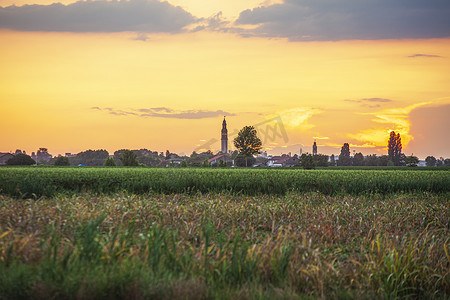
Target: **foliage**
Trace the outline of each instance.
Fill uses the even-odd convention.
[[[209,159],[205,159],[203,162],[202,167],[210,167],[211,165],[208,160]]]
[[[436,161],[437,161],[435,157],[433,156],[428,156],[427,158],[426,156],[425,163],[426,161],[426,166],[431,167],[437,166],[436,165]]]
[[[129,150],[124,150],[122,153],[121,157],[120,155],[120,160],[123,166],[138,166],[139,164],[136,154],[133,151]]]
[[[57,157],[54,161],[54,165],[57,166],[70,166],[69,158],[67,157],[59,156],[61,157]]]
[[[152,169],[132,168],[37,168],[33,167],[23,168],[0,168],[0,191],[5,194],[12,195],[16,197],[29,197],[52,196],[60,192],[69,193],[76,193],[82,191],[90,191],[94,193],[113,193],[119,191],[126,191],[137,194],[158,193],[168,194],[189,192],[190,193],[227,192],[252,195],[271,194],[284,194],[290,191],[307,192],[314,191],[329,195],[347,193],[355,195],[386,194],[401,192],[421,191],[425,192],[444,193],[450,192],[450,172],[442,171],[438,169],[418,171],[410,170],[401,171],[395,170],[319,170],[312,172],[305,170],[288,168],[284,169],[220,169],[200,168],[196,169],[172,168],[156,168]]]
[[[234,140],[234,145],[239,152],[239,154],[243,155],[246,159],[246,166],[251,166],[252,164],[248,162],[248,158],[253,156],[253,155],[261,153],[262,147],[262,143],[260,139],[257,135],[256,129],[252,126],[244,126],[239,132]]]
[[[239,167],[246,167],[251,166],[256,162],[256,158],[252,156],[250,156],[248,157],[243,154],[238,154],[235,159],[235,165]]]
[[[148,166],[158,166],[159,163],[165,159],[165,157],[163,153],[158,153],[157,151],[153,151],[146,149],[141,149],[137,150],[131,150],[136,156],[139,163]],[[120,158],[125,151],[127,151],[126,149],[122,149],[114,152],[114,158],[116,162],[117,165],[122,165]]]
[[[395,134],[395,131],[391,131],[388,143],[388,155],[390,159],[396,166],[401,165],[401,158],[402,144],[400,134],[401,133]]]
[[[285,196],[251,196],[223,194],[204,194],[138,195],[119,193],[109,196],[80,193],[73,196],[61,195],[55,197],[20,201],[0,194],[0,299],[252,299],[256,298],[267,299],[450,299],[449,253],[450,217],[447,196],[425,193],[361,196],[343,195],[332,197],[313,192],[304,194],[291,193]]]
[[[348,143],[344,143],[341,149],[341,154],[340,152],[338,163],[337,161],[338,166],[347,166],[351,165],[351,162],[349,145]]]
[[[418,157],[411,155],[412,156],[407,156],[405,159],[405,161],[406,165],[411,167],[412,166],[418,166],[416,165],[420,162],[419,161]]]
[[[195,150],[187,160],[187,164],[192,167],[200,167],[202,166],[204,161],[207,160],[208,160],[215,156],[214,155],[211,151],[201,152],[203,153],[196,153]]]
[[[82,164],[86,166],[103,166],[105,160],[109,155],[108,151],[102,149],[100,150],[88,150],[78,153],[76,156],[69,159],[71,165],[75,165],[76,166],[80,164]]]
[[[104,165],[104,166],[111,167],[115,167],[116,165],[115,159],[113,157],[109,157],[105,160]]]
[[[25,154],[21,153],[20,153],[10,158],[6,161],[7,166],[8,165],[32,165],[36,164],[36,161],[34,160],[29,156]]]
[[[184,168],[188,167],[186,160],[183,160],[180,165],[180,167]]]
[[[321,167],[325,167],[329,166],[328,158],[330,158],[326,155],[322,154],[315,154],[317,155],[313,155],[313,158],[315,166]]]
[[[355,166],[363,166],[364,164],[364,157],[362,153],[360,152],[355,154],[352,160],[352,165]]]
[[[303,169],[315,169],[316,165],[312,154],[305,153],[300,156],[299,162]]]

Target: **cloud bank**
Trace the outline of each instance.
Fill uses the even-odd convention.
[[[446,0],[423,1],[419,0],[338,0],[285,0],[283,4],[278,4],[246,10],[242,12],[235,23],[239,25],[260,25],[255,29],[247,32],[255,36],[278,37],[284,37],[297,41],[305,40],[328,41],[360,39],[367,40],[409,38],[413,39],[422,38],[441,38],[450,36],[450,1]]]
[[[186,119],[200,119],[216,117],[221,116],[234,116],[235,114],[231,113],[221,110],[214,111],[202,110],[187,110],[183,111],[175,110],[169,108],[163,107],[149,108],[145,108],[126,110],[111,108],[107,107],[105,108],[95,107],[91,107],[92,111],[93,110],[103,111],[113,115],[120,116],[128,116],[128,115],[140,117],[154,117],[163,118]]]
[[[7,29],[27,31],[85,32],[116,32],[131,31],[151,33],[174,33],[179,32],[186,26],[196,22],[196,18],[180,7],[173,6],[167,2],[162,2],[155,0],[132,0],[128,1],[81,1],[67,5],[56,3],[49,5],[32,5],[0,7],[0,28]]]

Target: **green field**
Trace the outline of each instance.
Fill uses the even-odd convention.
[[[348,299],[448,299],[450,295],[450,173],[446,171],[293,170],[100,168],[31,168],[0,168],[0,299],[230,299],[275,299]]]
[[[190,168],[186,169],[172,168],[84,168],[71,167],[65,168],[13,167],[11,168],[0,168],[0,192],[16,197],[30,197],[51,196],[63,192],[70,193],[87,192],[96,193],[112,193],[125,191],[136,194],[207,193],[221,193],[226,192],[234,194],[256,195],[260,194],[277,195],[283,195],[289,192],[319,192],[327,195],[346,194],[358,195],[363,194],[385,194],[403,192],[421,192],[444,193],[450,192],[450,171],[347,170],[313,170],[291,169],[236,169]]]

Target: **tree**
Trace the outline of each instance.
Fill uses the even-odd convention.
[[[203,162],[202,167],[210,167],[211,165],[208,160],[209,159],[205,159]]]
[[[391,131],[388,143],[388,155],[390,160],[397,166],[401,165],[401,158],[402,144],[401,140],[400,133],[396,134],[395,131]]]
[[[109,155],[108,151],[102,149],[98,150],[94,150],[88,149],[90,150],[83,151],[79,153],[74,157],[69,159],[72,165],[77,165],[82,164],[88,166],[103,166],[104,164],[105,158],[106,160],[109,156]]]
[[[9,159],[6,162],[7,165],[32,165],[36,164],[36,161],[34,160],[29,156],[25,154],[21,153],[20,153]]]
[[[315,154],[317,155],[313,155],[314,162],[315,166],[322,167],[327,167],[329,166],[329,162],[328,161],[329,157],[327,155],[323,154]]]
[[[56,166],[70,166],[69,158],[67,157],[60,156],[55,159],[54,164]]]
[[[240,167],[244,167],[251,166],[256,162],[256,158],[255,158],[252,156],[246,156],[242,154],[238,154],[234,160],[236,166]]]
[[[104,165],[104,166],[113,167],[117,166],[116,165],[116,163],[113,157],[109,157],[105,160]]]
[[[180,167],[184,168],[188,167],[186,160],[183,160],[180,165]]]
[[[124,166],[137,166],[139,165],[136,154],[133,151],[129,150],[125,150],[120,158],[121,161]]]
[[[301,165],[303,169],[315,169],[315,163],[314,158],[312,154],[305,153],[300,156],[300,165]]]
[[[335,156],[333,153],[330,157],[330,161],[329,164],[330,166],[334,166],[336,165]]]
[[[238,149],[240,154],[246,158],[246,168],[248,165],[248,158],[253,156],[253,155],[261,153],[262,147],[262,143],[260,139],[257,135],[256,129],[252,126],[244,126],[239,132],[237,136],[234,140],[234,146]]]
[[[353,158],[352,165],[355,166],[363,166],[364,164],[364,158],[363,154],[359,152],[360,153],[356,153]]]
[[[412,156],[407,156],[405,159],[405,161],[406,165],[412,167],[416,167],[419,162],[419,161],[418,157],[411,155]]]
[[[349,166],[351,163],[350,152],[349,145],[348,143],[344,143],[341,149],[341,153],[340,153],[338,162],[338,166]]]
[[[429,156],[425,159],[426,165],[426,166],[431,167],[437,166],[436,165],[436,161],[437,161],[435,157],[433,156]]]

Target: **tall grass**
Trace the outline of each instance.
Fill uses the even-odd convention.
[[[298,194],[290,193],[284,196],[236,196],[228,194],[187,195],[183,194],[143,196],[125,193],[112,196],[100,196],[89,194],[70,196],[61,195],[46,199],[22,200],[0,195],[0,298],[10,299],[33,298],[101,299],[138,298],[176,299],[229,298],[290,298],[301,297],[324,298],[450,298],[450,237],[450,214],[448,196],[425,193],[361,196],[344,195],[333,197],[317,193]]]

